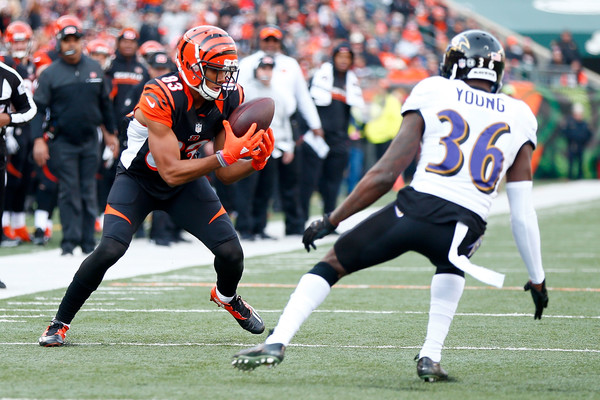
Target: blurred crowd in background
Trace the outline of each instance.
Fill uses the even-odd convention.
[[[123,28],[132,27],[138,30],[140,45],[147,41],[156,41],[171,50],[184,32],[191,27],[204,24],[216,25],[226,30],[237,41],[240,59],[251,53],[258,47],[258,31],[266,24],[278,25],[285,33],[283,44],[287,53],[298,60],[306,75],[330,57],[332,49],[341,41],[350,41],[356,54],[355,69],[360,77],[379,79],[384,77],[393,84],[411,84],[431,74],[437,74],[440,55],[447,46],[449,38],[466,29],[481,28],[473,19],[460,17],[441,0],[221,0],[194,1],[186,0],[93,1],[87,0],[31,1],[3,0],[0,5],[1,10],[0,29],[3,33],[11,21],[22,20],[30,25],[35,35],[34,50],[51,46],[54,39],[54,22],[60,15],[73,14],[82,20],[87,40],[103,38],[113,47],[119,33]],[[510,67],[507,73],[507,79],[528,77],[540,61],[532,49],[530,40],[511,36],[503,38]],[[575,78],[563,78],[565,84],[586,84],[579,52],[569,33],[565,32],[554,42],[550,65],[568,66],[560,71],[574,70]]]
[[[360,80],[366,107],[352,110],[349,134],[353,144],[347,169],[345,191],[350,191],[362,174],[383,152],[396,133],[401,121],[400,110],[404,99],[414,84],[428,76],[437,75],[441,56],[454,35],[465,30],[484,28],[473,19],[461,16],[440,0],[213,0],[200,1],[180,0],[140,0],[136,2],[120,0],[28,0],[0,0],[0,30],[4,39],[0,55],[8,57],[16,49],[13,37],[7,37],[7,27],[16,20],[28,24],[33,34],[26,47],[37,67],[50,63],[56,44],[56,19],[68,13],[81,19],[88,53],[95,52],[104,68],[108,70],[115,55],[119,37],[129,39],[123,32],[130,30],[137,43],[137,58],[146,68],[151,67],[152,54],[159,52],[172,57],[175,46],[185,31],[196,25],[215,25],[227,31],[236,40],[240,60],[259,49],[259,32],[265,25],[277,25],[283,33],[282,46],[284,52],[298,61],[307,81],[321,64],[331,60],[333,49],[341,43],[348,42],[354,55],[353,71]],[[549,58],[544,59],[536,52],[531,39],[514,36],[503,37],[492,31],[503,43],[506,51],[505,92],[511,94],[511,81],[530,80],[570,87],[585,87],[589,82],[581,63],[580,53],[569,32],[565,31],[553,42]]]

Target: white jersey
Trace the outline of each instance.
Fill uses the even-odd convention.
[[[527,141],[536,146],[537,120],[528,106],[523,102],[503,94],[495,94],[472,88],[461,80],[451,80],[441,77],[430,77],[417,84],[403,105],[402,113],[413,110],[421,113],[425,123],[421,152],[416,171],[411,186],[417,191],[437,196],[471,210],[486,220],[493,200],[496,196],[499,184],[521,148]]]

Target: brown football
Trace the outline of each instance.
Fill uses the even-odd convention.
[[[273,99],[268,97],[259,97],[245,102],[238,106],[230,115],[228,119],[234,134],[238,137],[243,136],[248,130],[252,124],[256,122],[257,126],[256,131],[269,128],[273,118],[275,105]]]

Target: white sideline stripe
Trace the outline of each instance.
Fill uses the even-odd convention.
[[[251,347],[257,344],[227,343],[196,343],[192,342],[184,343],[146,343],[124,342],[114,342],[108,343],[92,342],[90,343],[76,343],[76,346],[123,346],[146,347],[246,347]],[[482,347],[474,346],[457,346],[453,347],[444,347],[444,350],[469,350],[492,351],[514,351],[557,352],[582,353],[600,353],[600,349],[579,349],[545,348],[511,347],[489,346]],[[326,348],[343,349],[347,348],[356,349],[421,349],[423,346],[412,346],[378,345],[373,346],[365,345],[338,345],[316,344],[290,344],[286,347],[313,348]],[[29,346],[38,343],[28,342],[0,342],[0,345],[13,346]],[[70,345],[67,341],[66,346]]]
[[[82,312],[108,312],[112,313],[116,312],[131,313],[204,313],[225,312],[227,311],[219,308],[211,309],[139,309],[124,309],[116,308],[112,309],[106,308],[87,308],[79,310]],[[321,310],[317,309],[312,313],[334,313],[357,314],[378,314],[382,315],[397,314],[412,315],[416,314],[429,315],[428,311],[397,311],[391,310],[387,311],[375,310]],[[455,316],[470,316],[493,317],[526,317],[530,318],[533,314],[523,313],[456,313]],[[570,315],[550,315],[544,314],[543,318],[568,319],[600,319],[600,316]],[[1,312],[50,312],[55,311],[54,309],[0,309]],[[272,310],[258,309],[256,310],[261,313],[280,313],[284,310],[278,309]],[[11,317],[7,315],[2,317]],[[15,318],[20,316],[14,316]]]
[[[0,299],[67,287],[84,258],[81,254],[70,257],[60,257],[60,249],[54,249],[34,253],[1,257],[0,277],[8,288],[0,290]],[[193,237],[190,243],[179,243],[168,247],[156,246],[143,239],[135,239],[127,252],[106,274],[105,281],[166,272],[186,267],[202,265],[212,265],[213,254]],[[593,201],[600,199],[600,180],[581,180],[533,187],[533,200],[536,210]],[[274,221],[267,224],[266,233],[279,239],[274,241],[241,242],[246,257],[263,256],[304,249],[300,237],[285,237],[283,221]],[[368,208],[342,222],[339,227],[340,233],[349,229],[374,212],[377,208]],[[505,191],[501,192],[495,200],[490,211],[490,216],[506,214],[510,211]],[[317,258],[311,254],[299,254],[294,257],[307,260],[306,270]],[[338,236],[328,236],[318,241],[317,246],[328,246],[336,240]]]

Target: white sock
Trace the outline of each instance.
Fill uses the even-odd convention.
[[[219,292],[218,288],[216,288],[216,293],[218,298],[224,303],[228,303],[232,300],[234,296],[225,296]]]
[[[13,229],[18,228],[24,227],[26,224],[26,216],[25,212],[12,212],[11,215],[11,224],[13,228]]]
[[[323,277],[310,273],[306,273],[300,280],[295,290],[292,294],[272,334],[266,339],[265,343],[269,344],[274,343],[281,343],[287,346],[295,334],[303,323],[318,306],[325,300],[331,289],[329,284]]]
[[[34,224],[36,228],[41,228],[39,229],[45,230],[47,226],[49,215],[48,211],[42,210],[35,210],[34,215]]]
[[[12,213],[8,212],[4,212],[2,216],[2,226],[5,227],[11,227],[10,214]]]
[[[420,357],[428,357],[434,362],[441,362],[441,351],[449,330],[453,318],[464,289],[465,282],[464,278],[454,274],[437,274],[433,276],[431,286],[431,299],[427,332],[425,342],[419,354]]]

